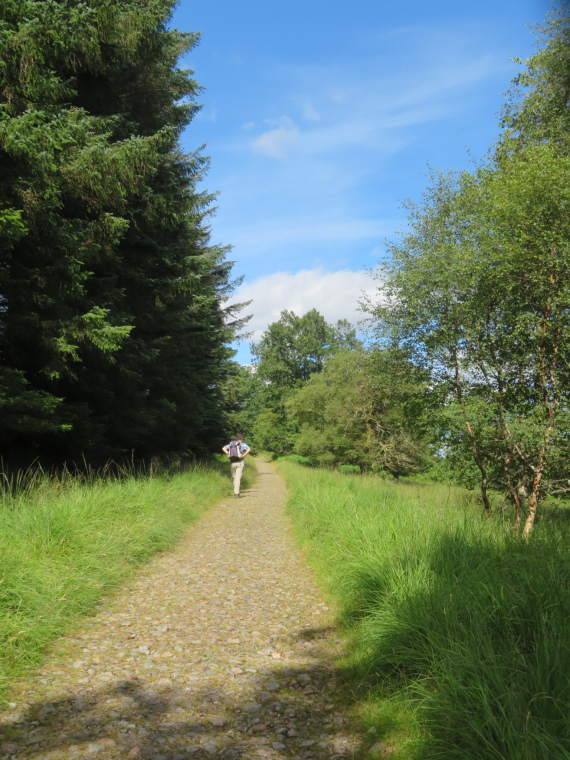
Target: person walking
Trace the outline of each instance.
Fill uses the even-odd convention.
[[[221,449],[229,457],[231,464],[231,472],[233,481],[234,495],[235,498],[241,498],[240,485],[244,467],[244,462],[245,456],[250,453],[251,449],[243,440],[243,436],[239,433],[234,440]]]

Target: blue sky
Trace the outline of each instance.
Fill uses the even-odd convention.
[[[497,118],[505,92],[518,68],[510,59],[530,57],[535,47],[530,26],[543,20],[551,5],[547,0],[487,0],[466,4],[444,0],[354,0],[351,4],[334,0],[290,0],[278,3],[267,0],[208,0],[199,4],[182,0],[174,15],[173,27],[202,33],[200,45],[183,61],[203,87],[202,109],[183,136],[183,147],[190,152],[203,144],[212,161],[203,189],[219,192],[216,215],[211,220],[213,242],[233,246],[234,274],[245,278],[235,298],[253,301],[248,310],[255,339],[286,308],[301,314],[314,306],[331,321],[344,317],[356,323],[359,294],[376,288],[367,272],[384,254],[383,240],[396,237],[405,224],[402,199],[420,200],[428,168],[461,170],[484,155],[499,133]],[[239,347],[237,360],[249,362],[248,341]]]

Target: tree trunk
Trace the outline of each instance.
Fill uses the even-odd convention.
[[[515,506],[515,520],[513,526],[513,531],[518,532],[521,520],[521,502],[520,497],[513,485],[510,473],[510,465],[512,458],[512,446],[507,446],[507,455],[504,461],[504,469],[507,486],[512,500]],[[504,426],[503,427],[503,433],[505,436],[508,434]]]
[[[538,508],[538,498],[541,479],[542,475],[542,471],[537,468],[533,480],[533,485],[529,503],[529,508],[523,531],[523,537],[528,538],[533,528]]]
[[[554,286],[554,280],[556,257],[556,249],[551,250],[552,263],[549,278],[550,286],[550,291],[543,316],[540,352],[541,356],[540,369],[540,375],[543,397],[543,406],[546,411],[548,422],[537,466],[533,468],[534,473],[532,490],[529,502],[529,509],[522,534],[527,539],[533,528],[538,508],[538,499],[541,480],[545,468],[548,449],[554,432],[556,412],[559,401],[556,378],[554,373],[562,334],[561,327],[558,323],[555,333],[555,337],[552,348],[552,357],[550,363],[547,363],[546,350],[546,341],[548,326],[551,319],[551,297]]]
[[[491,506],[488,497],[487,492],[488,480],[486,472],[484,469],[480,468],[482,473],[481,487],[481,494],[484,507],[485,511],[491,511]]]
[[[481,494],[484,507],[486,511],[490,511],[491,508],[487,493],[488,479],[486,470],[478,454],[474,432],[467,418],[464,403],[457,357],[455,356],[454,360],[455,366],[455,376],[456,396],[461,407],[465,425],[470,438],[473,457],[476,464],[481,474]]]

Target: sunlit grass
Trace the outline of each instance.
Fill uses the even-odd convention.
[[[340,603],[342,619],[354,643],[344,666],[359,695],[363,730],[376,729],[364,738],[362,752],[379,740],[398,749],[390,757],[410,760],[447,759],[561,760],[570,756],[570,552],[568,546],[568,521],[558,512],[556,520],[543,519],[529,544],[514,535],[500,517],[484,518],[474,494],[450,486],[407,483],[396,484],[372,478],[307,469],[285,461],[279,465],[292,492],[289,507],[299,531],[329,587]]]
[[[115,470],[87,478],[65,474],[56,478],[37,471],[16,475],[0,498],[0,688],[31,665],[38,662],[49,643],[68,630],[80,616],[91,613],[102,598],[120,585],[135,567],[180,539],[189,523],[196,519],[204,508],[232,492],[227,463],[213,462],[207,465],[194,466],[184,471],[118,476]],[[251,468],[243,478],[251,480]]]

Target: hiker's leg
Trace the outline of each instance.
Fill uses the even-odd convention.
[[[244,461],[239,462],[231,463],[231,469],[233,481],[234,495],[238,495],[240,491],[240,483],[243,471],[244,465]]]
[[[234,495],[238,495],[240,492],[240,484],[244,468],[244,462],[242,461],[240,462],[232,463],[232,470],[234,491]]]

